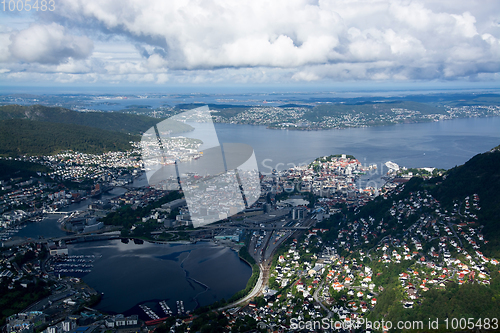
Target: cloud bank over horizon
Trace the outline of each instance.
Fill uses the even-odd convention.
[[[195,0],[150,1],[130,0],[61,0],[56,3],[55,10],[35,13],[2,13],[0,28],[0,80],[18,82],[25,80],[64,82],[139,83],[161,84],[169,82],[181,84],[327,82],[357,81],[408,81],[443,80],[498,81],[500,70],[500,3],[496,1],[387,1],[350,0],[338,1],[308,0],[244,1],[222,0],[203,1]]]

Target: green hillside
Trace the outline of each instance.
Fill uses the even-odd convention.
[[[100,129],[85,126],[70,124],[62,124],[21,119],[0,120],[0,156],[37,155],[49,155],[57,153],[64,150],[73,150],[85,153],[93,153],[98,154],[109,151],[123,151],[131,148],[130,141],[137,141],[140,137],[122,133],[107,131]]]
[[[500,158],[500,151],[494,150],[492,151],[477,155],[462,165],[449,170],[445,179],[434,189],[433,194],[441,203],[446,208],[451,209],[454,203],[474,194],[479,194],[481,209],[477,214],[479,223],[485,226],[483,232],[490,241],[485,247],[485,252],[489,255],[500,256]]]
[[[450,321],[454,318],[474,318],[474,322],[481,324],[484,318],[498,318],[500,314],[500,273],[498,263],[500,252],[500,150],[493,149],[488,152],[476,155],[463,165],[450,169],[442,176],[429,179],[414,177],[388,194],[379,196],[358,210],[343,207],[341,212],[319,223],[316,227],[328,229],[321,237],[323,242],[336,248],[343,261],[366,264],[373,272],[371,280],[374,284],[377,303],[366,316],[367,320],[406,321],[426,322],[439,318],[439,332],[453,331],[445,326],[445,320]],[[412,332],[430,332],[426,324]],[[358,301],[355,296],[346,299],[344,303]],[[355,272],[353,277],[361,280],[362,275]],[[338,303],[344,290],[336,294]]]
[[[38,105],[27,106],[13,105],[4,105],[0,107],[0,120],[15,119],[26,119],[46,122],[79,125],[111,131],[134,134],[140,134],[147,130],[159,122],[160,119],[139,115],[109,112],[80,112],[74,111],[60,107],[49,107]],[[191,126],[179,122],[177,127],[172,129],[176,132],[183,132],[191,130]]]
[[[451,212],[455,211],[455,204],[459,205],[458,208],[462,208],[464,200],[467,196],[472,197],[475,193],[479,196],[481,210],[477,210],[477,224],[485,226],[483,232],[488,241],[484,246],[483,251],[487,256],[500,257],[500,150],[493,149],[489,152],[479,154],[473,157],[463,165],[448,170],[444,176],[425,180],[415,177],[405,184],[405,188],[401,193],[392,195],[392,200],[385,200],[381,197],[378,197],[361,208],[357,216],[350,216],[351,219],[372,216],[376,219],[385,219],[392,231],[392,235],[401,235],[404,229],[416,221],[409,219],[400,224],[388,213],[394,202],[409,198],[412,192],[428,190],[440,203],[442,208]],[[376,238],[371,241],[369,246],[373,246],[380,238]],[[456,218],[461,218],[460,214],[456,214]]]

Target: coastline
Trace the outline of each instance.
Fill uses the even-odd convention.
[[[334,126],[330,127],[312,126],[294,126],[280,127],[275,125],[252,123],[239,123],[220,121],[213,123],[217,124],[240,125],[260,126],[264,126],[268,129],[275,130],[307,131],[339,130],[350,129],[366,128],[387,127],[403,124],[413,124],[428,123],[462,119],[479,118],[491,118],[500,117],[500,115],[490,115],[485,115],[476,116],[460,117],[456,117],[440,119],[435,119],[427,118],[415,120],[411,120],[398,122],[389,122],[377,124],[361,124],[353,126]]]

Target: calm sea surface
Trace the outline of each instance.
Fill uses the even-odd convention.
[[[274,169],[283,170],[294,166],[308,164],[318,157],[334,154],[353,154],[363,165],[377,164],[377,169],[360,178],[357,186],[363,188],[369,186],[380,187],[384,182],[381,178],[388,170],[384,162],[391,161],[405,167],[433,167],[447,169],[464,163],[475,155],[487,151],[500,144],[500,116],[490,118],[469,118],[418,124],[400,124],[391,126],[313,131],[301,131],[268,129],[264,126],[221,124],[215,124],[219,143],[244,143],[253,147],[261,174],[269,174]],[[196,130],[183,134],[188,137],[203,137],[203,133],[207,133],[209,124],[190,123]],[[148,184],[144,176],[135,181],[134,186],[143,186]]]
[[[251,145],[254,149],[260,171],[268,175],[273,169],[282,170],[296,165],[307,164],[319,157],[334,154],[353,154],[363,165],[377,164],[377,170],[361,178],[359,186],[380,186],[384,182],[380,179],[388,170],[383,163],[390,161],[406,167],[434,167],[448,169],[464,163],[476,154],[485,152],[500,144],[500,116],[491,118],[470,118],[418,124],[400,124],[392,126],[314,131],[274,130],[263,126],[215,124],[219,142],[239,142]],[[196,124],[196,130],[186,135],[196,137],[198,131],[205,131],[204,124]]]
[[[391,126],[334,130],[311,131],[273,130],[260,126],[216,124],[217,133],[221,142],[240,142],[250,144],[255,150],[261,171],[269,171],[268,166],[276,167],[277,163],[285,163],[280,169],[284,169],[288,163],[309,163],[317,157],[332,154],[344,153],[353,155],[363,163],[384,163],[389,160],[406,167],[429,167],[448,168],[462,164],[476,154],[487,151],[500,144],[500,116],[491,118],[478,118],[458,119],[438,122],[414,124],[402,124]],[[264,161],[268,159],[273,161]]]
[[[183,300],[186,311],[212,303],[223,298],[228,299],[239,290],[244,289],[251,274],[251,267],[239,259],[236,252],[226,247],[207,242],[200,242],[196,244],[155,244],[151,243],[137,244],[131,242],[125,244],[118,240],[112,240],[69,245],[69,255],[95,256],[92,271],[82,278],[85,282],[103,294],[102,300],[96,308],[103,311],[128,314],[135,313],[148,320],[137,305],[146,304],[161,317],[165,315],[157,302],[165,300],[175,314],[177,300]]]

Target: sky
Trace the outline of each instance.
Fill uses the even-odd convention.
[[[37,0],[38,10],[33,8],[35,0],[5,0],[0,9],[0,87],[57,86],[149,87],[202,86],[208,87],[303,86],[353,86],[374,87],[387,85],[408,87],[426,85],[476,87],[498,87],[500,80],[500,1],[494,0],[403,0],[399,1],[337,0],[72,0],[50,0],[43,3]]]

